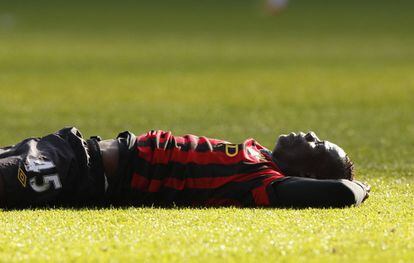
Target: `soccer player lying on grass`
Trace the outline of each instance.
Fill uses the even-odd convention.
[[[226,141],[191,135],[179,137],[164,131],[151,131],[138,137],[129,132],[123,132],[115,139],[102,141],[97,136],[85,141],[77,128],[65,128],[55,133],[41,138],[29,138],[16,145],[0,149],[0,207],[17,208],[44,206],[90,206],[113,205],[207,206],[280,207],[341,207],[360,204],[368,197],[369,187],[353,179],[353,164],[340,147],[327,141],[321,141],[313,132],[284,135],[280,136],[272,152],[262,146],[253,139],[249,139],[240,144],[233,144]]]

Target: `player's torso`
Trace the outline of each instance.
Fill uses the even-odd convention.
[[[131,182],[131,186],[138,198],[142,199],[143,203],[151,203],[193,205],[269,205],[266,189],[269,183],[283,176],[272,161],[268,150],[252,139],[247,140],[239,144],[232,144],[226,141],[191,135],[179,136],[173,136],[170,132],[160,131],[152,131],[138,137],[136,143],[137,156],[135,160],[134,169]]]

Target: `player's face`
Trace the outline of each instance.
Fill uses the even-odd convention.
[[[311,131],[306,134],[302,132],[296,133],[291,133],[287,135],[282,135],[279,137],[273,152],[273,156],[277,165],[279,166],[286,175],[295,176],[319,178],[338,178],[334,171],[335,171],[334,167],[340,167],[345,160],[346,154],[342,148],[328,141],[324,141],[319,139],[314,132]]]

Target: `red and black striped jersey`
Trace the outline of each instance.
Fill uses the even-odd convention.
[[[132,191],[133,199],[135,204],[146,204],[202,206],[268,206],[272,204],[273,193],[270,184],[284,176],[272,160],[270,151],[251,138],[239,144],[233,144],[226,141],[193,135],[173,136],[170,132],[157,130],[138,136],[135,142],[135,154],[130,187]]]

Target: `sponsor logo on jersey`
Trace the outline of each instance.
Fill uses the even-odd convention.
[[[232,157],[236,156],[237,155],[239,150],[238,148],[239,148],[237,144],[226,144],[225,147],[225,152],[227,156]]]
[[[22,185],[24,187],[26,187],[27,177],[23,170],[19,167],[17,177],[19,181]]]

